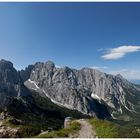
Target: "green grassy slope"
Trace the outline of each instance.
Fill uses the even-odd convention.
[[[123,122],[122,124],[122,122],[118,124],[118,123],[113,122],[105,120],[91,119],[89,119],[90,124],[92,125],[96,132],[98,137],[103,138],[140,138],[140,134],[139,129],[140,129],[140,125],[137,124],[133,122]]]

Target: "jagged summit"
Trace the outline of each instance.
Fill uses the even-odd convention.
[[[29,66],[24,69],[26,70],[21,70],[22,72],[25,71],[30,71],[30,73],[33,69],[37,68],[41,68],[54,69],[58,67],[56,67],[54,62],[50,60],[49,60],[45,62],[36,62],[35,64],[29,65]],[[64,67],[59,67],[59,69],[67,71],[71,70],[76,71],[83,71],[87,72],[85,71],[91,72],[92,71],[97,73],[100,74],[110,75],[115,76],[115,75],[105,73],[100,71],[100,70],[88,67],[84,67],[79,69],[72,68],[68,66],[62,66]],[[116,77],[120,78],[124,78],[123,77],[121,74],[117,74]],[[7,62],[9,62],[8,60]]]
[[[1,69],[3,67],[13,67],[13,63],[4,59],[1,59],[0,61],[0,65]]]
[[[124,77],[120,74],[115,75],[120,78],[122,78]]]
[[[3,99],[9,97],[14,97],[25,96],[30,94],[28,90],[24,85],[21,80],[21,78],[19,74],[15,68],[14,68],[12,63],[9,61],[3,59],[1,60],[0,61],[0,100],[1,104],[5,102]]]
[[[44,63],[45,64],[51,66],[53,66],[54,68],[55,64],[53,61],[50,60]]]
[[[33,65],[46,65],[55,66],[55,63],[53,61],[49,60],[45,62],[37,62]]]
[[[2,59],[1,58],[0,63],[10,63],[8,62],[13,63],[9,61],[4,59]]]

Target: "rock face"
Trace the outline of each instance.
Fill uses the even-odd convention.
[[[13,128],[2,126],[0,126],[0,138],[18,138],[21,136],[18,134],[20,130],[19,128]]]
[[[34,67],[33,65],[30,65],[24,70],[19,71],[19,73],[24,83],[26,81],[26,79],[27,81],[30,76],[31,72]]]
[[[5,60],[0,60],[0,109],[4,109],[5,106],[10,102],[12,97],[16,97],[17,98],[30,95],[30,94],[29,90],[25,87],[20,77],[20,76],[16,70],[13,66],[14,65],[10,62]]]
[[[0,138],[19,138],[20,137],[19,132],[20,128],[19,127],[15,128],[11,128],[4,125],[3,122],[0,122]]]
[[[67,67],[60,68],[56,68],[54,62],[49,61],[45,63],[39,63],[41,62],[36,63],[31,71],[30,75],[25,83],[27,87],[36,91],[40,93],[44,93],[48,97],[55,103],[66,107],[71,109],[75,109],[81,112],[89,115],[94,116],[105,118],[110,117],[111,114],[114,117],[115,114],[123,114],[127,112],[139,114],[140,94],[140,88],[131,83],[126,80],[120,75],[115,75],[117,76],[106,74],[94,69],[85,68],[78,70]]]

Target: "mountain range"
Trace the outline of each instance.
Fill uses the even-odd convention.
[[[107,74],[91,68],[73,69],[66,66],[61,68],[56,67],[52,61],[42,62],[38,62],[33,65],[29,65],[25,70],[18,71],[14,68],[12,63],[8,61],[2,59],[0,62],[0,106],[1,116],[14,116],[15,119],[22,120],[22,123],[33,125],[37,125],[46,124],[46,129],[51,126],[57,122],[60,122],[60,125],[56,126],[52,129],[56,129],[62,125],[65,117],[69,116],[76,117],[95,117],[101,119],[113,119],[118,120],[129,121],[139,119],[140,111],[140,86],[134,84],[130,82],[123,78],[120,74],[114,75]]]

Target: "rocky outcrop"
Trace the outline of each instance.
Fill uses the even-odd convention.
[[[12,128],[4,126],[0,126],[0,138],[19,138],[20,137],[19,130],[20,132],[20,128]]]

